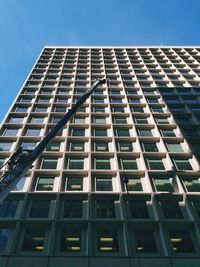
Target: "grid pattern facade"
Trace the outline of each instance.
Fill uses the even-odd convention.
[[[45,47],[39,57],[2,124],[0,131],[0,165],[4,163],[15,150],[22,146],[27,149],[33,149],[63,115],[93,83],[96,78],[109,78],[109,84],[98,87],[93,94],[82,106],[70,121],[50,143],[29,172],[17,185],[0,207],[0,262],[2,267],[13,267],[26,262],[31,266],[38,264],[46,267],[61,266],[123,266],[128,267],[139,266],[187,266],[191,263],[195,266],[200,265],[200,193],[199,152],[200,144],[199,135],[200,105],[200,47]]]

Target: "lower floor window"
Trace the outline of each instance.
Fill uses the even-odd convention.
[[[60,251],[63,252],[80,252],[81,250],[81,230],[79,229],[66,229],[62,230],[61,234],[60,247]]]
[[[173,249],[174,254],[175,253],[192,253],[196,252],[191,236],[189,231],[187,230],[169,230],[170,241]]]
[[[23,251],[33,251],[42,252],[44,249],[45,231],[45,229],[27,229],[24,234],[24,237],[21,249]]]
[[[7,243],[10,233],[10,229],[2,228],[0,230],[0,252],[3,252],[5,250]]]
[[[118,235],[117,230],[99,229],[97,231],[97,251],[100,252],[119,252],[119,250]]]
[[[155,253],[157,252],[157,248],[155,239],[154,232],[152,229],[137,229],[135,232],[135,237],[136,249],[138,253]]]

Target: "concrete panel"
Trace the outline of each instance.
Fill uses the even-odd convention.
[[[130,263],[128,259],[123,258],[119,258],[115,257],[115,258],[106,257],[104,258],[91,258],[90,265],[90,267],[109,267],[107,266],[112,267],[130,267]]]
[[[78,258],[69,257],[65,256],[67,257],[51,257],[49,260],[48,267],[88,267],[88,259],[86,258],[76,257]]]
[[[7,263],[8,257],[0,256],[0,267],[6,267]]]
[[[7,267],[20,267],[24,266],[29,267],[38,267],[42,266],[43,267],[47,267],[47,258],[43,257],[32,257],[22,256],[20,257],[10,257]]]
[[[199,267],[200,265],[200,258],[173,258],[172,260],[171,258],[172,264],[172,266],[175,267]]]
[[[160,266],[165,267],[172,267],[170,260],[166,258],[145,258],[141,259],[140,257],[140,267],[162,267]]]

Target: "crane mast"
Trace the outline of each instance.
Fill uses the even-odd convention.
[[[78,109],[86,100],[98,86],[107,82],[107,79],[98,79],[92,86],[89,90],[84,93],[73,107],[70,109],[68,111],[58,122],[42,140],[33,150],[26,150],[21,147],[15,152],[12,155],[8,160],[2,167],[4,172],[0,178],[0,203],[6,198],[9,193],[19,181],[27,172],[30,168],[31,169],[34,162],[41,154],[43,152],[47,145],[57,134],[65,125],[75,114]]]

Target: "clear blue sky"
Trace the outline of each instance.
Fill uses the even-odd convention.
[[[200,0],[100,0],[1,0],[0,3],[0,105],[0,121],[1,121],[11,104],[24,81],[39,53],[44,45],[162,45],[200,45],[200,19],[199,15],[200,5]]]

